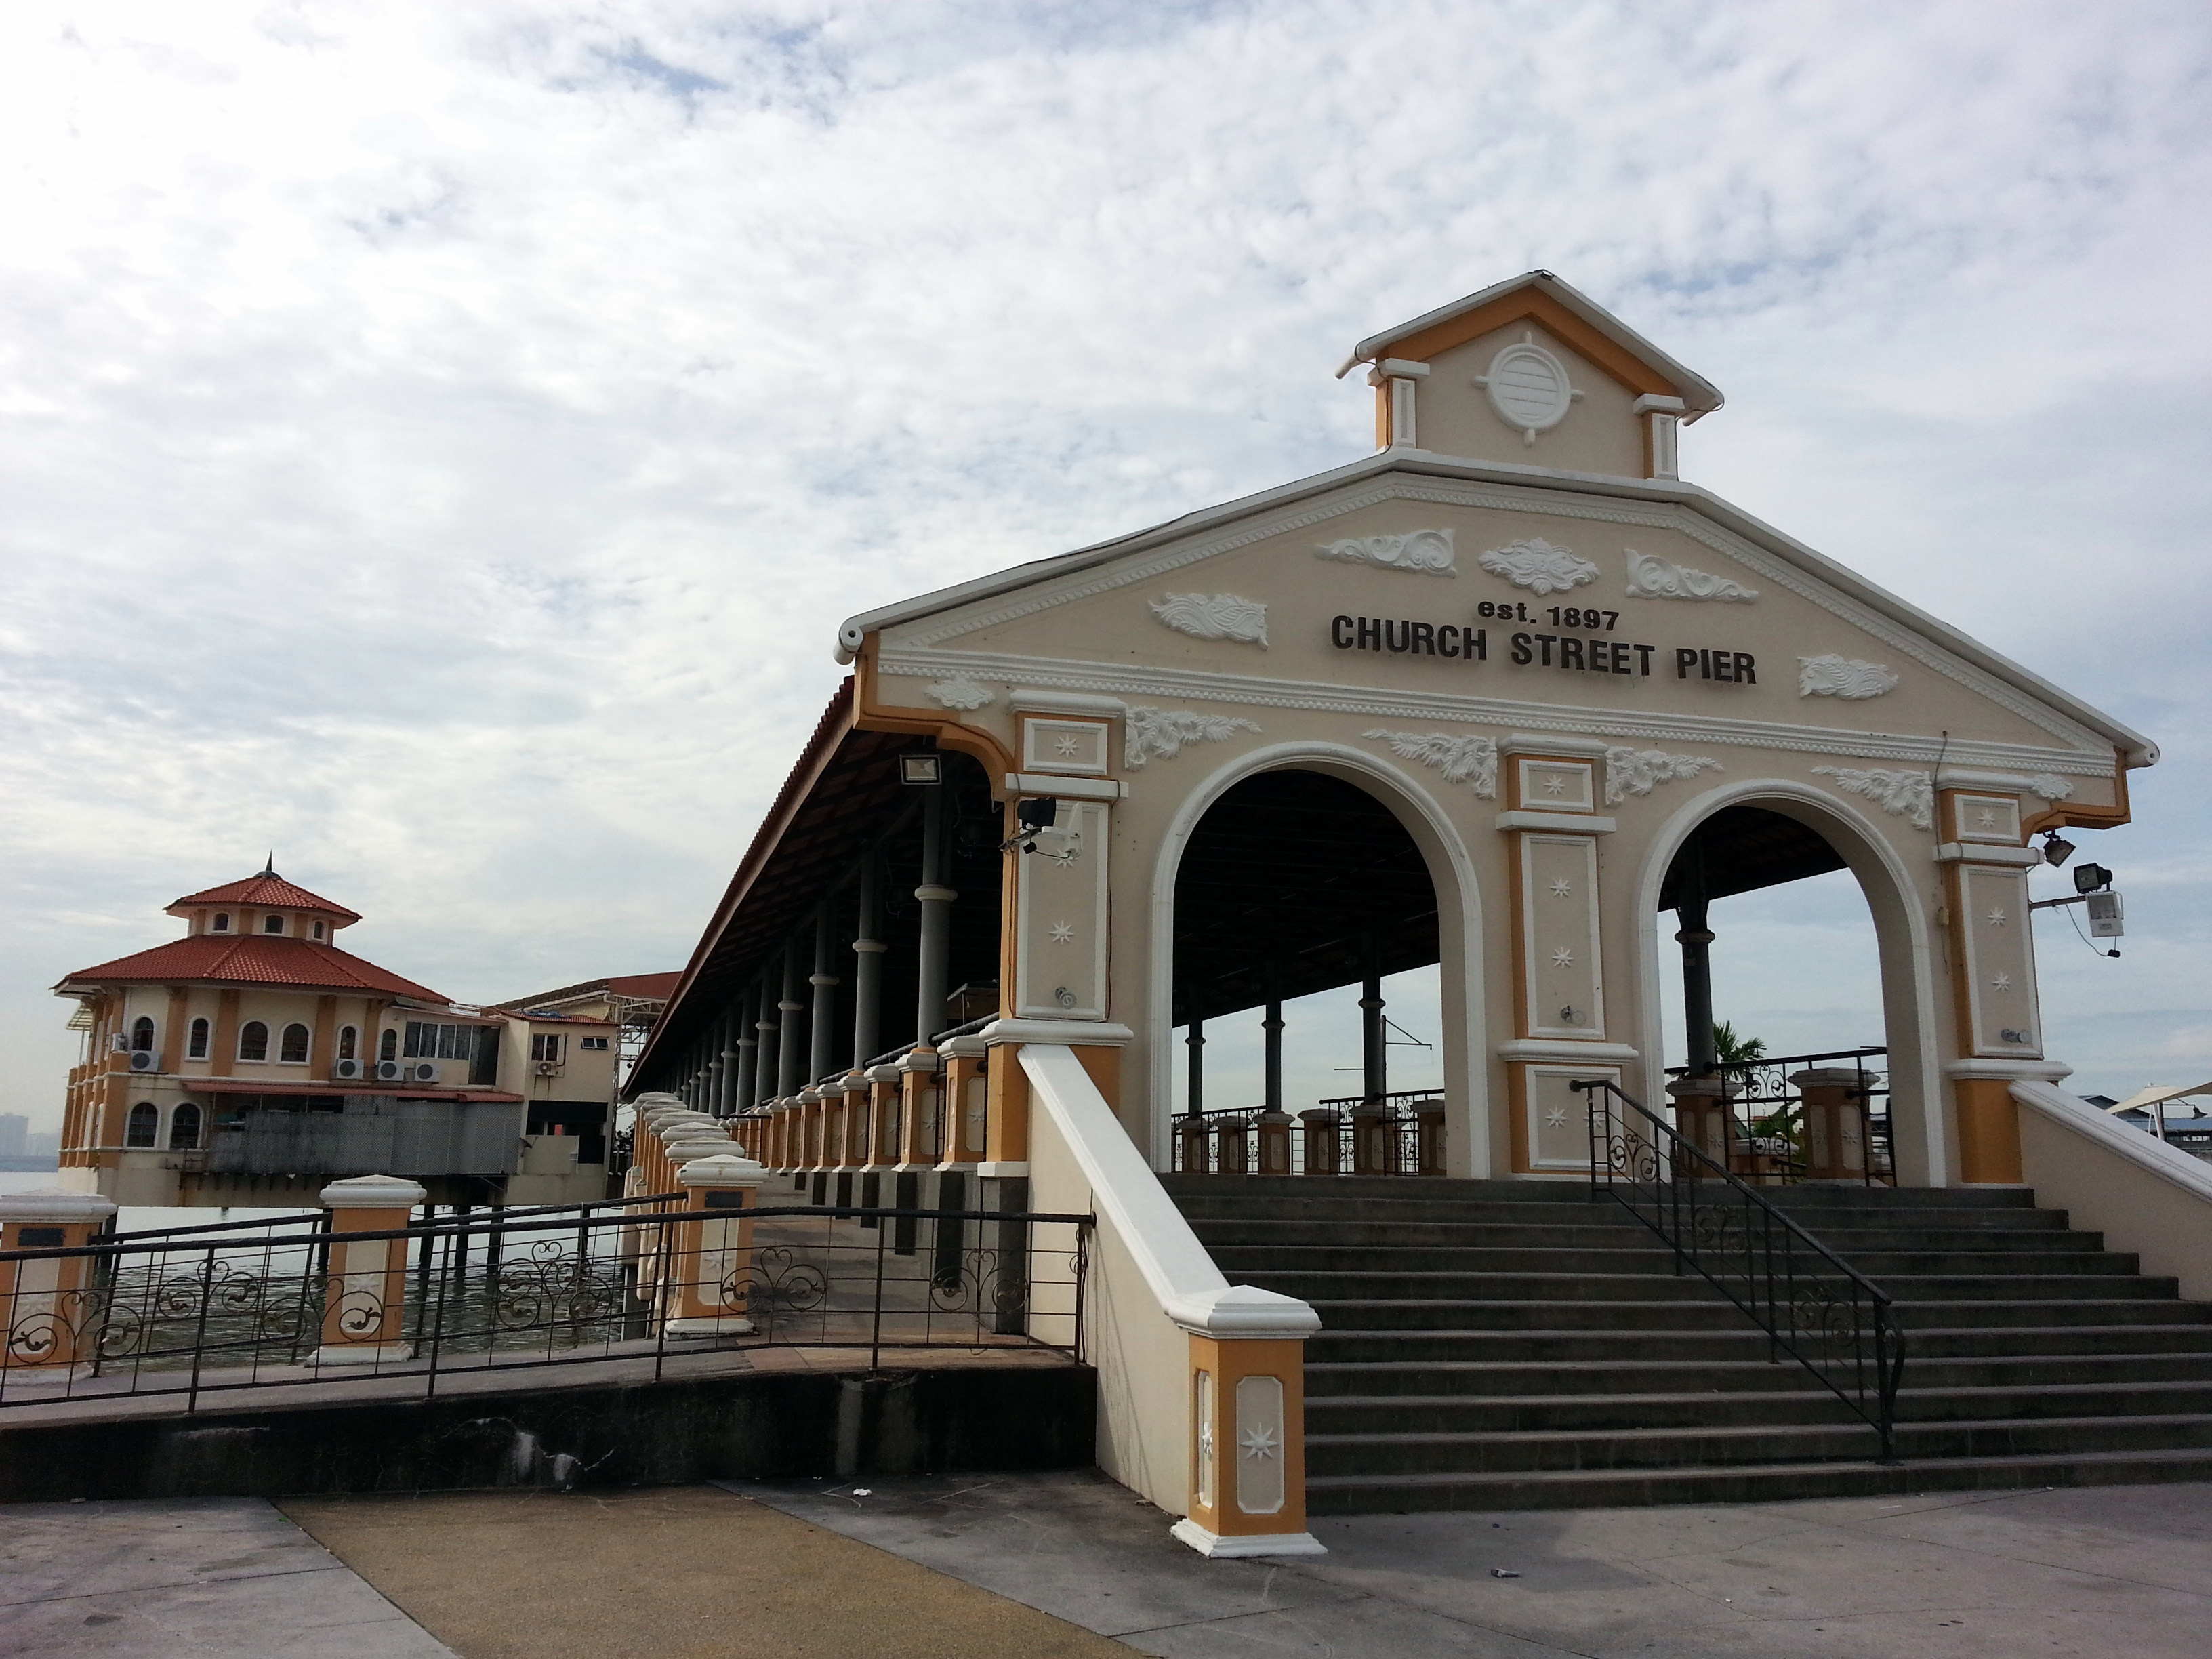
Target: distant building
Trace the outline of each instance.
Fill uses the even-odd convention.
[[[589,1018],[614,1022],[619,1030],[617,1084],[623,1081],[683,976],[680,971],[611,977],[592,981],[495,1005],[500,1012]]]
[[[167,908],[186,924],[183,939],[69,975],[55,989],[80,1003],[70,1026],[85,1033],[83,1060],[70,1073],[59,1151],[63,1186],[141,1206],[295,1202],[337,1176],[387,1172],[424,1182],[434,1204],[562,1203],[605,1195],[608,1115],[615,1088],[617,1023],[582,1013],[519,1014],[466,1006],[336,947],[335,935],[361,917],[265,870],[246,879],[183,896]]]
[[[0,1158],[22,1158],[28,1155],[29,1121],[27,1117],[15,1114],[0,1114]]]

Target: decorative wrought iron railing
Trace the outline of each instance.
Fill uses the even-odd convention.
[[[1799,1069],[1829,1066],[1856,1071],[1858,1079],[1850,1096],[1859,1119],[1865,1156],[1859,1179],[1866,1185],[1895,1184],[1887,1102],[1891,1095],[1887,1071],[1869,1066],[1869,1060],[1887,1059],[1887,1048],[1869,1046],[1845,1051],[1766,1057],[1753,1061],[1719,1063],[1712,1070],[1730,1085],[1730,1107],[1735,1118],[1737,1173],[1769,1184],[1787,1184],[1805,1178],[1801,1099],[1788,1078]],[[1688,1067],[1668,1067],[1668,1077],[1686,1076]]]
[[[0,1251],[0,1408],[94,1398],[173,1395],[194,1410],[209,1396],[282,1387],[338,1390],[367,1379],[405,1379],[428,1397],[461,1376],[556,1365],[607,1365],[609,1376],[631,1380],[731,1349],[799,1347],[848,1349],[875,1369],[884,1353],[908,1348],[1041,1349],[1081,1357],[1091,1216],[1000,1211],[765,1206],[742,1211],[753,1223],[749,1249],[702,1249],[682,1230],[702,1220],[681,1193],[592,1204],[496,1212],[392,1231],[332,1231],[327,1212],[99,1237],[84,1247]],[[668,1328],[688,1285],[716,1306],[743,1302],[750,1331],[696,1338]],[[332,1255],[382,1241],[404,1274],[362,1273]],[[398,1340],[332,1364],[332,1339],[382,1331]],[[393,1282],[402,1285],[397,1322],[386,1304]]]
[[[1677,1273],[1692,1267],[1768,1334],[1770,1359],[1790,1356],[1878,1431],[1883,1459],[1893,1458],[1896,1395],[1905,1358],[1905,1337],[1890,1297],[1812,1236],[1766,1197],[1607,1079],[1575,1079],[1569,1085],[1588,1097],[1592,1193],[1620,1203],[1671,1248]]]
[[[1267,1124],[1263,1106],[1213,1108],[1176,1116],[1171,1136],[1171,1170],[1188,1173],[1328,1175],[1442,1175],[1444,1171],[1443,1092],[1433,1089],[1392,1092],[1379,1097],[1382,1110],[1369,1112],[1367,1097],[1356,1096],[1320,1100],[1311,1110],[1334,1113],[1334,1121],[1309,1121],[1303,1111],[1272,1126],[1282,1137],[1283,1167],[1271,1167]],[[1323,1142],[1334,1142],[1334,1156],[1323,1149]]]

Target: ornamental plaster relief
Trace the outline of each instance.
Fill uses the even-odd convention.
[[[1323,560],[1366,565],[1435,576],[1456,577],[1452,530],[1443,529],[1346,538],[1322,544],[1316,549],[1316,556]]]
[[[1170,594],[1150,605],[1152,614],[1164,627],[1208,641],[1230,641],[1267,646],[1267,605],[1229,592]]]
[[[1812,769],[1815,774],[1832,776],[1844,792],[1875,800],[1891,814],[1905,816],[1916,829],[1929,830],[1933,826],[1933,775],[1928,773],[1878,769],[1853,769],[1823,765]]]
[[[957,676],[931,684],[926,688],[929,696],[942,706],[949,709],[969,712],[988,706],[995,701],[994,693],[977,680],[963,676]]]
[[[1486,570],[1542,596],[1567,592],[1579,585],[1593,581],[1600,573],[1597,565],[1567,549],[1540,538],[1518,539],[1481,555],[1478,562]]]
[[[1591,836],[1526,832],[1520,836],[1523,981],[1528,1003],[1523,1014],[1523,1034],[1533,1037],[1602,1038],[1605,1030],[1599,922],[1596,840]]]
[[[1703,771],[1724,769],[1721,763],[1711,757],[1671,754],[1657,749],[1638,750],[1627,747],[1607,747],[1605,755],[1606,771],[1605,799],[1608,805],[1619,805],[1630,795],[1648,796],[1656,785],[1680,779],[1692,779]]]
[[[2026,871],[2015,868],[1968,864],[1960,867],[1959,893],[1965,950],[1960,975],[1966,984],[1973,1052],[1978,1055],[2008,1056],[2040,1052],[2039,1015],[2033,965]]]
[[[1133,769],[1143,768],[1152,758],[1170,759],[1194,743],[1226,741],[1242,729],[1257,733],[1262,729],[1252,720],[1188,710],[1166,710],[1131,705],[1125,717],[1125,765]]]
[[[1440,769],[1447,783],[1466,783],[1480,799],[1494,799],[1497,792],[1498,750],[1495,739],[1480,736],[1403,732],[1377,729],[1362,733],[1366,739],[1385,743],[1399,757]]]
[[[1848,701],[1866,700],[1886,694],[1900,684],[1899,677],[1885,665],[1832,653],[1798,658],[1801,666],[1799,689],[1800,697],[1832,696]]]
[[[1626,592],[1632,598],[1750,604],[1759,599],[1758,592],[1733,580],[1631,549],[1626,550],[1628,579]]]

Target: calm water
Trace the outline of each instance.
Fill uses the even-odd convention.
[[[118,1230],[130,1231],[213,1223],[227,1220],[246,1221],[301,1213],[313,1206],[303,1206],[276,1209],[126,1206],[118,1213]],[[55,1190],[59,1185],[58,1171],[0,1171],[0,1194]]]

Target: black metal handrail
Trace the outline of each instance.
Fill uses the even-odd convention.
[[[1730,1097],[1731,1112],[1747,1146],[1776,1158],[1776,1170],[1784,1184],[1804,1178],[1805,1163],[1799,1147],[1797,1099],[1786,1079],[1791,1068],[1844,1061],[1858,1076],[1848,1098],[1860,1114],[1863,1132],[1861,1182],[1863,1185],[1894,1184],[1894,1164],[1886,1103],[1891,1092],[1883,1071],[1869,1068],[1868,1060],[1887,1057],[1887,1047],[1869,1045],[1846,1050],[1784,1055],[1762,1055],[1752,1060],[1717,1061],[1710,1070],[1737,1086]],[[1667,1067],[1669,1079],[1689,1075],[1688,1066]],[[1754,1133],[1763,1121],[1770,1126],[1765,1133]],[[1876,1101],[1886,1103],[1877,1112]]]
[[[1771,1361],[1786,1352],[1878,1431],[1883,1461],[1894,1460],[1895,1401],[1905,1358],[1905,1338],[1890,1296],[1825,1246],[1760,1193],[1608,1079],[1583,1078],[1569,1083],[1589,1101],[1592,1197],[1611,1196],[1658,1235],[1674,1253],[1676,1273],[1691,1266],[1769,1334]],[[1721,1182],[1718,1199],[1707,1182]]]

